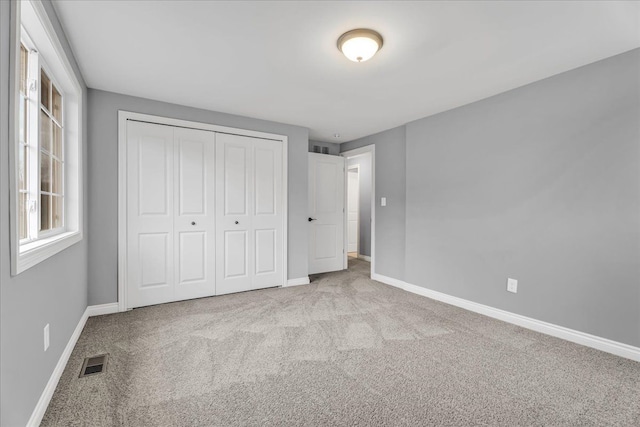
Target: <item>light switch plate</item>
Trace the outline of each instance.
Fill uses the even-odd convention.
[[[508,278],[507,285],[507,290],[508,292],[517,293],[517,290],[518,282],[516,279]]]
[[[386,197],[381,197],[381,206],[386,206]]]

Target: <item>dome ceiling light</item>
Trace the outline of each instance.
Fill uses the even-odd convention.
[[[354,29],[341,35],[337,42],[338,49],[350,60],[356,62],[362,62],[366,61],[375,55],[378,50],[382,47],[383,43],[382,36],[376,31],[369,29]]]

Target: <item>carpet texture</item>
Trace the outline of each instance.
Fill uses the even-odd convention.
[[[369,279],[369,262],[351,259],[349,271],[313,276],[311,285],[257,291],[155,306],[89,319],[74,350],[41,425],[48,426],[222,426],[330,425],[341,426],[402,425],[603,426],[640,426],[640,363],[556,339],[403,291]],[[84,357],[109,353],[108,372],[78,379]]]

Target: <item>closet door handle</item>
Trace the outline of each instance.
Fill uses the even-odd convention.
[[[235,221],[235,224],[237,225],[240,223],[237,221]]]
[[[196,224],[195,220],[194,222],[193,220],[191,223],[192,226],[195,226]]]
[[[317,220],[318,219],[309,217],[308,220],[310,222]]]

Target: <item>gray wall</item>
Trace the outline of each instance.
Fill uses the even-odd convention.
[[[329,151],[328,154],[333,155],[339,155],[340,153],[340,144],[336,143],[316,141],[312,140],[309,140],[308,147],[308,151],[310,152],[314,152],[314,146],[316,145],[322,147],[327,147]]]
[[[0,171],[0,294],[0,426],[22,426],[26,424],[66,345],[86,308],[87,300],[87,216],[86,144],[84,152],[85,199],[85,220],[84,240],[41,263],[14,277],[10,277],[9,226],[9,214],[8,149],[9,143],[8,122],[9,116],[10,2],[0,1]],[[83,81],[70,49],[51,4],[47,0],[44,5],[67,54],[71,58],[75,73],[79,80]],[[50,323],[50,348],[43,352],[43,327]],[[83,123],[83,141],[86,141],[86,111],[85,107]],[[86,106],[86,90],[83,83],[83,97]]]
[[[636,49],[469,105],[407,124],[406,133],[407,208],[406,213],[406,282],[418,285],[487,305],[636,346],[640,345],[640,50]],[[506,293],[507,276],[520,280],[517,294]],[[387,160],[378,155],[378,162]]]
[[[288,136],[288,167],[289,189],[288,194],[289,212],[288,243],[289,247],[288,274],[289,280],[308,276],[307,171],[308,129],[300,127],[192,108],[113,93],[90,89],[88,110],[89,116],[89,172],[90,176],[89,209],[91,239],[89,243],[89,305],[117,302],[117,193],[118,173],[117,152],[118,110],[122,110],[272,133]]]
[[[367,154],[348,159],[348,167],[359,165],[359,243],[358,250],[359,254],[369,256],[371,255],[371,208],[372,186],[372,168],[371,155]]]
[[[342,152],[369,145],[375,145],[375,181],[376,201],[375,205],[376,227],[375,256],[375,273],[403,280],[404,276],[405,238],[405,219],[406,191],[405,184],[406,174],[405,127],[402,126],[349,142],[341,144],[340,148]],[[380,197],[387,197],[387,207],[380,207]]]

